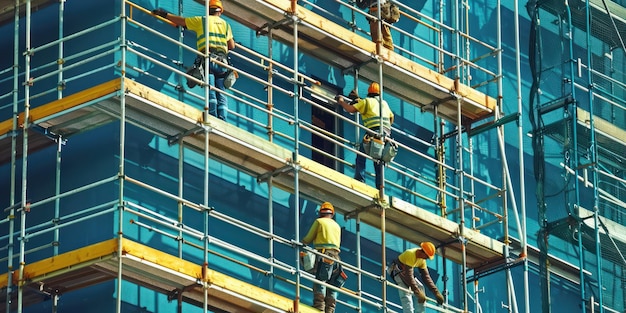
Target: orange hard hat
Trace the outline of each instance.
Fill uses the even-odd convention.
[[[423,252],[432,260],[434,257],[436,250],[436,249],[433,243],[429,242],[422,242],[420,245]]]
[[[223,8],[222,1],[220,0],[210,0],[209,3],[209,8],[219,8],[223,13]]]
[[[369,87],[368,90],[368,94],[380,94],[380,85],[376,82],[372,82]]]
[[[321,205],[320,210],[320,214],[329,214],[329,213],[334,215],[335,211],[333,205],[329,202],[325,202]]]

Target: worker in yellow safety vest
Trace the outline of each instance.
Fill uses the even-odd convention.
[[[224,10],[223,5],[221,0],[210,0],[209,5],[209,16],[199,16],[185,17],[174,15],[161,8],[153,10],[152,14],[160,16],[176,24],[196,33],[197,47],[198,51],[204,53],[208,42],[208,46],[211,58],[215,58],[221,62],[228,64],[228,52],[236,47],[230,24],[220,17]],[[217,92],[212,88],[209,93],[209,110],[211,114],[221,119],[225,120],[227,115],[227,99],[223,92]],[[223,91],[231,86],[225,86],[225,79],[230,72],[224,67],[214,62],[210,62],[209,67],[209,84]],[[193,65],[186,73],[202,81],[203,77],[204,56],[198,55]],[[187,87],[192,88],[198,84],[195,80],[187,79]],[[205,36],[206,22],[208,25],[208,36]]]
[[[305,237],[301,240],[303,244],[313,243],[315,249],[329,258],[318,256],[315,261],[314,270],[315,276],[317,280],[333,285],[337,287],[341,287],[345,281],[346,277],[337,261],[339,258],[341,239],[341,229],[337,222],[333,219],[335,214],[334,206],[329,202],[324,202],[319,209],[318,218],[314,221]],[[313,307],[326,313],[334,313],[336,305],[337,291],[318,283],[313,283]]]
[[[387,102],[380,97],[380,85],[376,82],[372,82],[368,88],[368,93],[366,98],[359,98],[355,90],[351,91],[348,97],[353,100],[351,103],[347,103],[342,95],[338,95],[334,98],[347,112],[352,113],[359,112],[361,115],[362,124],[371,131],[364,137],[364,141],[379,132],[381,127],[385,136],[391,137],[391,126],[394,120],[394,115]],[[368,155],[363,143],[361,141],[359,150],[362,154],[357,154],[355,165],[354,179],[364,182],[365,168],[366,157],[363,154]],[[375,173],[376,177],[376,189],[383,187],[383,182],[382,169],[384,164],[378,160],[374,160]],[[380,114],[382,111],[382,119]]]
[[[404,290],[398,289],[399,294],[404,313],[422,313],[426,311],[424,305],[426,298],[424,284],[432,291],[439,305],[444,304],[444,298],[439,290],[430,276],[426,260],[432,260],[436,252],[434,244],[430,242],[422,242],[419,247],[406,250],[393,260],[388,268],[388,272],[392,280],[400,286],[412,290],[418,300],[417,304],[414,312],[412,294]],[[414,277],[414,267],[420,271],[422,283]]]

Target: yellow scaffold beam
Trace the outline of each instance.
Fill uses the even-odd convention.
[[[268,309],[275,311],[293,311],[294,301],[261,288],[239,280],[206,267],[168,254],[158,250],[127,239],[122,239],[122,256],[118,255],[118,238],[98,243],[25,265],[24,270],[24,280],[19,283],[17,271],[13,273],[13,284],[33,287],[24,289],[24,293],[64,293],[98,283],[117,278],[117,265],[121,257],[123,278],[156,291],[167,293],[176,290],[181,291],[183,300],[201,306],[204,296],[201,281],[208,283],[209,306],[235,312],[262,312]],[[308,313],[319,312],[306,305],[298,304],[299,312]],[[7,273],[0,275],[0,289],[7,286]],[[26,294],[25,299],[36,299],[32,295]]]

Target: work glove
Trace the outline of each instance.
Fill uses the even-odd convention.
[[[161,17],[166,18],[166,17],[169,12],[161,8],[158,8],[151,11],[152,14],[157,15]]]
[[[418,301],[418,303],[422,303],[426,302],[426,296],[424,291],[419,289],[417,289],[413,291]]]
[[[442,294],[438,291],[435,296],[436,296],[436,298],[438,305],[442,305],[443,304],[445,299],[444,298]]]
[[[353,90],[349,93],[348,98],[350,98],[352,100],[358,99],[359,97],[355,90]]]

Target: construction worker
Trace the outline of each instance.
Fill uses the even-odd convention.
[[[368,88],[368,92],[367,97],[363,99],[359,98],[355,90],[351,91],[349,98],[353,99],[351,103],[347,103],[343,96],[339,95],[335,97],[338,103],[348,112],[352,113],[359,112],[364,126],[370,130],[371,134],[366,134],[366,140],[379,132],[382,122],[383,131],[386,136],[390,137],[391,133],[391,125],[393,124],[394,114],[390,109],[388,103],[380,98],[380,85],[376,82],[372,82]],[[361,154],[357,154],[355,165],[355,170],[354,179],[364,182],[365,166],[366,157]],[[383,185],[382,171],[383,163],[374,159],[374,163],[376,178],[376,188],[381,188]],[[363,142],[360,142],[360,152],[367,154],[364,147]],[[382,119],[380,116],[381,109],[379,108],[382,102]]]
[[[325,202],[320,206],[318,218],[314,221],[305,237],[301,240],[303,244],[313,243],[315,249],[319,252],[331,258],[326,258],[318,256],[314,266],[314,272],[317,280],[332,284],[338,286],[332,280],[336,273],[341,270],[339,263],[334,260],[339,260],[340,247],[341,241],[341,228],[334,219],[335,211],[333,206],[330,202]],[[313,283],[313,307],[326,313],[334,313],[336,305],[337,291],[318,283]]]
[[[221,0],[209,0],[209,16],[206,17],[202,16],[185,17],[174,15],[160,8],[152,11],[153,14],[160,16],[176,24],[196,33],[198,51],[204,54],[206,47],[206,42],[208,39],[209,47],[210,57],[218,59],[221,63],[228,63],[227,53],[236,47],[231,27],[221,16],[224,11]],[[227,114],[227,97],[221,92],[217,92],[212,88],[209,93],[209,110],[211,114],[225,121]],[[210,62],[209,67],[209,84],[225,92],[224,80],[228,72],[227,69],[214,62]],[[186,73],[200,80],[204,80],[203,75],[204,56],[198,55],[193,66]],[[187,87],[192,88],[198,84],[193,80],[187,79]],[[205,22],[209,23],[208,24],[209,35],[205,36]]]
[[[393,51],[394,47],[393,39],[391,33],[390,26],[385,23],[380,23],[380,31],[382,38],[378,33],[379,29],[378,22],[378,1],[372,0],[370,2],[368,13],[375,18],[367,17],[369,24],[372,41],[377,42],[381,41],[384,47]],[[394,6],[392,11],[390,0],[380,0],[381,12],[380,18],[390,24],[397,22],[399,18],[399,10]]]
[[[419,248],[415,248],[409,249],[400,254],[396,259],[392,261],[388,269],[389,274],[394,282],[400,286],[412,290],[418,300],[415,310],[413,312],[413,301],[411,293],[400,289],[398,291],[403,309],[403,313],[422,313],[426,311],[424,305],[426,298],[424,284],[432,291],[439,305],[444,304],[444,298],[431,278],[426,264],[426,260],[433,260],[436,250],[435,246],[430,242],[422,242]],[[418,268],[421,274],[421,282],[415,278],[413,268]]]

